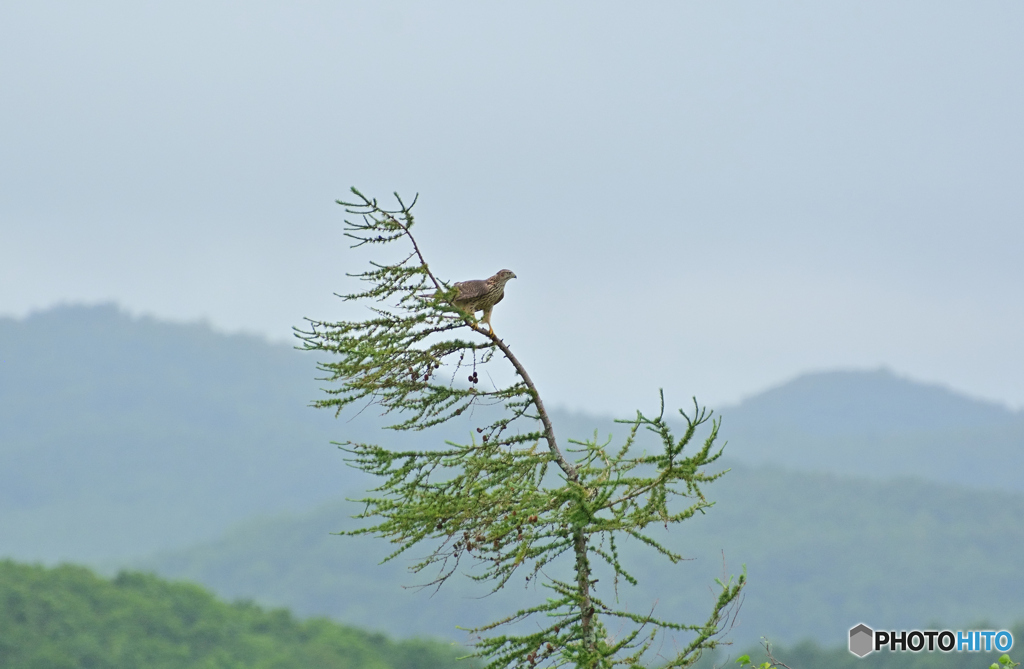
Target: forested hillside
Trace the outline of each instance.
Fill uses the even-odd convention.
[[[656,604],[662,616],[691,621],[709,604],[713,579],[748,568],[749,581],[733,638],[751,643],[763,635],[788,644],[810,637],[828,646],[842,640],[849,627],[859,621],[900,630],[937,621],[964,626],[983,618],[1006,624],[1024,618],[1024,585],[1017,556],[1024,552],[1024,495],[979,491],[912,480],[885,482],[739,466],[703,491],[716,507],[684,523],[664,539],[689,560],[676,565],[655,557],[649,549],[627,541],[618,550],[641,583],[636,591],[620,583],[619,595],[639,608]],[[464,640],[456,625],[467,626],[546,596],[518,576],[501,595],[479,598],[486,592],[465,578],[452,579],[437,593],[404,588],[430,579],[405,570],[427,547],[382,566],[377,563],[394,548],[383,541],[329,534],[356,526],[349,516],[361,509],[356,503],[336,502],[306,515],[254,521],[229,533],[223,539],[191,549],[164,554],[138,565],[169,576],[197,580],[226,597],[248,596],[304,614],[326,615],[396,634],[402,630]],[[596,591],[609,587],[612,579],[603,577]]]
[[[265,610],[251,603],[226,604],[197,585],[167,582],[151,575],[125,572],[108,581],[77,565],[48,568],[4,560],[0,562],[0,667],[27,669],[62,669],[134,667],[149,669],[431,669],[477,666],[471,662],[456,662],[467,651],[447,644],[415,640],[399,642],[322,619],[300,621],[284,610]]]
[[[499,598],[471,601],[458,586],[435,595],[442,607],[403,607],[404,598],[424,595],[398,588],[413,581],[399,565],[375,566],[386,546],[356,543],[327,534],[345,527],[350,512],[338,499],[361,494],[367,485],[329,442],[351,439],[425,444],[467,439],[479,413],[437,430],[415,433],[382,432],[375,406],[337,418],[307,406],[319,392],[314,359],[290,347],[243,335],[222,335],[201,324],[175,324],[130,316],[111,306],[57,308],[19,320],[0,318],[0,556],[53,562],[64,560],[116,567],[160,553],[145,563],[171,575],[192,577],[231,597],[251,597],[306,613],[326,614],[400,635],[432,633],[448,635],[474,607],[497,611]],[[725,569],[734,574],[746,563],[751,579],[738,630],[791,643],[809,635],[827,643],[855,617],[890,625],[919,624],[922,617],[966,624],[980,617],[1017,619],[1024,599],[1014,557],[1024,550],[1020,529],[1024,436],[1020,413],[879,371],[811,374],[722,410],[726,460],[737,468],[707,491],[718,506],[674,537],[684,554],[698,559],[665,572],[641,562],[644,587],[655,588],[660,607],[685,613],[686,602],[708,596],[707,583]],[[564,439],[615,430],[610,418],[555,411],[553,420]]]

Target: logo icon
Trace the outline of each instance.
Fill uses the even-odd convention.
[[[872,629],[862,623],[850,629],[849,634],[849,651],[855,655],[862,658],[874,650],[874,633]]]

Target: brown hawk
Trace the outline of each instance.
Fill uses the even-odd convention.
[[[453,301],[454,305],[472,315],[479,311],[485,312],[482,321],[487,324],[489,330],[493,335],[493,328],[490,322],[493,306],[503,299],[505,283],[516,276],[511,270],[503,269],[487,279],[458,282],[453,285],[458,290]]]

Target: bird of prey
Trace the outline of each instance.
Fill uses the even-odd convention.
[[[493,335],[493,328],[490,319],[493,307],[503,299],[505,283],[516,276],[511,270],[502,269],[488,279],[482,280],[472,280],[454,283],[454,288],[458,289],[453,301],[454,305],[472,315],[479,311],[484,311],[483,322],[487,324],[489,330]]]

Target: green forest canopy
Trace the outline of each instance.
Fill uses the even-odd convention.
[[[4,560],[0,562],[0,666],[27,669],[59,669],[139,667],[150,669],[309,669],[439,669],[445,667],[474,667],[473,663],[455,660],[467,652],[456,646],[433,641],[414,640],[394,642],[384,636],[347,627],[322,619],[298,620],[285,610],[265,610],[251,603],[224,603],[198,585],[168,582],[152,575],[138,572],[123,572],[109,581],[82,567],[67,565],[50,568]]]

